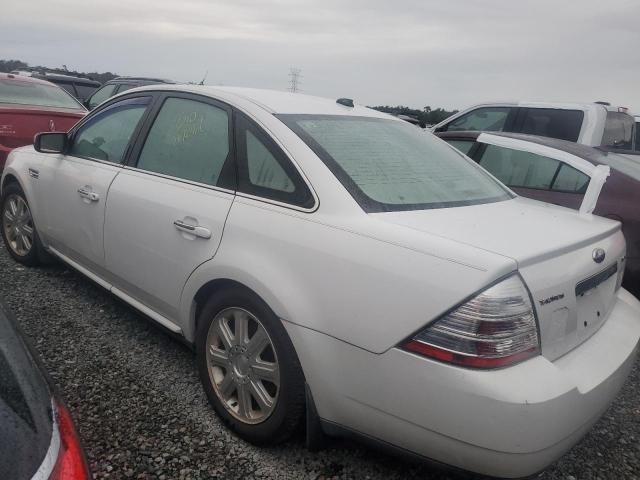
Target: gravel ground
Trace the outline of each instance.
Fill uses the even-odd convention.
[[[0,295],[12,310],[40,353],[51,375],[62,390],[81,434],[94,478],[105,479],[203,479],[207,478],[306,479],[417,479],[470,478],[463,475],[385,455],[352,442],[332,440],[328,449],[318,453],[307,452],[300,437],[276,448],[259,449],[237,438],[226,430],[209,406],[197,378],[193,352],[77,273],[61,265],[32,269],[20,266],[9,257],[0,241]],[[538,477],[542,479],[640,479],[640,370],[638,361],[630,378],[614,404],[586,438],[559,461]]]

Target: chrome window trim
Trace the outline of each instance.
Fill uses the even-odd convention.
[[[236,196],[280,207],[305,213],[312,213],[319,209],[319,203],[315,194],[313,195],[314,199],[314,203],[313,207],[307,208],[302,207],[291,204],[253,195],[237,191]]]
[[[160,173],[134,167],[128,165],[124,165],[122,169],[142,173],[148,175],[182,183],[219,192],[234,195],[236,195],[236,192],[232,190],[220,187],[189,180]]]

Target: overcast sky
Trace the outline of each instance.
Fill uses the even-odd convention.
[[[584,0],[568,2],[557,0],[437,0],[276,0],[135,0],[117,1],[73,0],[26,0],[3,2],[0,19],[0,58],[21,60],[53,67],[64,64],[79,71],[110,71],[125,75],[142,75],[166,77],[180,81],[200,81],[208,70],[206,83],[286,89],[290,66],[302,70],[301,88],[305,93],[333,97],[352,97],[359,103],[460,108],[486,100],[585,101],[605,100],[640,111],[640,0]]]

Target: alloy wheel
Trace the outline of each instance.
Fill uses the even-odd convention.
[[[25,200],[20,195],[12,194],[7,197],[4,203],[4,208],[2,214],[2,224],[9,248],[17,255],[23,257],[29,254],[34,244],[34,230],[33,221],[30,210]]]
[[[274,410],[277,402],[280,385],[280,371],[276,351],[265,327],[256,316],[241,308],[233,307],[219,312],[211,323],[207,336],[206,353],[207,366],[211,383],[218,398],[233,417],[247,424],[256,424],[265,421]]]

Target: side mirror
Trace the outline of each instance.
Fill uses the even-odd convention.
[[[67,134],[62,132],[48,132],[36,134],[34,141],[34,147],[37,152],[44,153],[64,153],[68,140]]]

